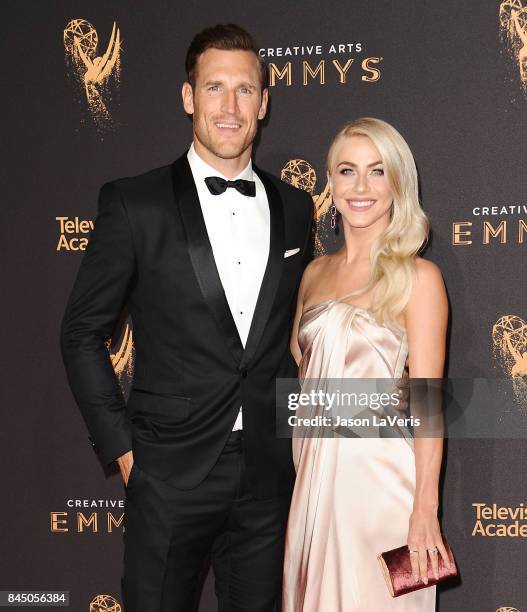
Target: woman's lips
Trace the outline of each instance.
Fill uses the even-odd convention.
[[[359,212],[363,212],[368,210],[375,204],[376,200],[370,199],[347,199],[346,201],[348,205],[351,210]]]

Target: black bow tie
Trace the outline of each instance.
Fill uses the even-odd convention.
[[[225,192],[227,188],[233,187],[240,193],[245,196],[254,197],[256,196],[255,182],[247,180],[239,179],[234,181],[226,180],[220,177],[205,177],[205,182],[211,194],[215,195],[219,195]]]

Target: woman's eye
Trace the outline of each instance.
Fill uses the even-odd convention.
[[[372,173],[379,176],[383,176],[384,174],[384,170],[381,168],[376,168],[372,170]]]
[[[340,172],[340,174],[345,175],[349,175],[353,173],[353,169],[349,168],[343,168]]]

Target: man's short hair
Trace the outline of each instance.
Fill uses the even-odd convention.
[[[207,28],[196,34],[191,42],[186,55],[185,65],[188,81],[194,88],[195,84],[197,61],[200,55],[209,49],[230,50],[243,50],[253,52],[257,57],[260,70],[260,78],[262,90],[267,87],[268,75],[267,66],[264,60],[260,55],[254,39],[248,32],[239,26],[234,24],[219,24],[215,26]]]

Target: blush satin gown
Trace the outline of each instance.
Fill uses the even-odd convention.
[[[293,455],[297,474],[287,528],[284,569],[283,612],[435,612],[435,585],[394,599],[390,595],[377,558],[377,554],[406,544],[415,488],[415,463],[412,440],[405,436],[394,438],[352,438],[337,436],[330,438],[293,438]],[[304,310],[299,325],[298,340],[302,355],[299,374],[300,381],[327,379],[360,378],[399,378],[403,372],[408,352],[406,332],[394,325],[379,324],[369,310],[356,307],[343,298],[314,305]]]

